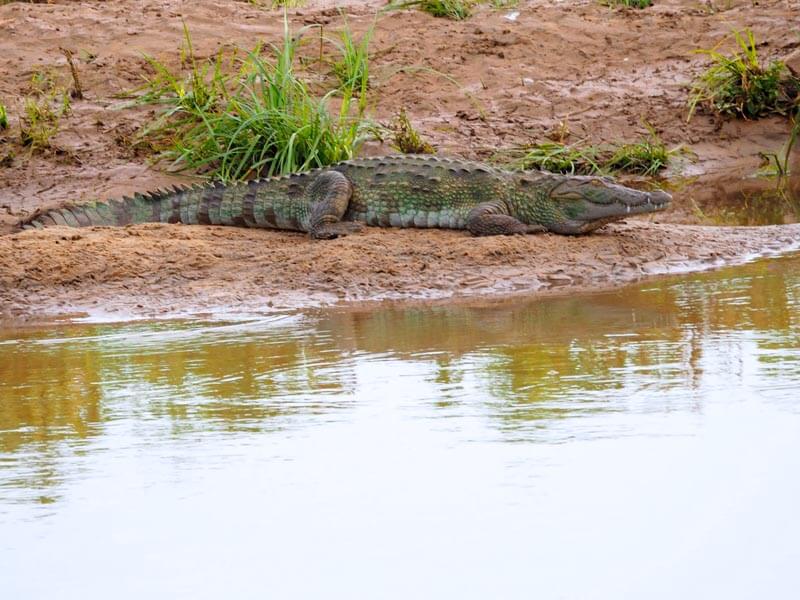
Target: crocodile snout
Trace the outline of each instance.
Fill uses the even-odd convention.
[[[656,190],[648,193],[647,202],[652,205],[657,209],[665,208],[670,204],[672,200],[672,196],[668,193],[661,190]]]

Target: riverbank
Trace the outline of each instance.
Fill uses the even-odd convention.
[[[475,238],[464,232],[440,230],[406,230],[367,228],[364,233],[329,241],[315,241],[296,233],[221,227],[148,224],[119,228],[54,228],[0,237],[0,315],[7,319],[37,319],[48,315],[75,314],[115,320],[174,317],[206,313],[233,315],[381,300],[426,301],[480,297],[495,298],[514,294],[540,295],[619,286],[654,275],[706,269],[800,247],[800,225],[757,227],[710,227],[634,222],[609,225],[593,235],[580,237],[545,235]]]
[[[620,285],[654,274],[698,269],[796,247],[799,229],[792,225],[760,229],[701,227],[710,223],[790,222],[796,217],[789,206],[766,199],[768,216],[740,218],[737,212],[771,182],[752,177],[766,153],[779,151],[788,134],[787,119],[775,117],[754,121],[723,120],[701,112],[687,123],[687,84],[709,64],[697,48],[731,48],[731,29],[751,28],[767,58],[783,58],[798,49],[797,37],[786,25],[798,2],[737,0],[720,7],[679,0],[661,0],[645,10],[617,10],[593,1],[562,3],[531,0],[507,10],[480,4],[472,18],[455,23],[414,10],[382,12],[382,0],[354,0],[334,9],[325,0],[287,11],[293,32],[314,24],[327,36],[347,24],[358,36],[375,24],[370,63],[370,117],[388,124],[402,108],[439,154],[486,161],[502,149],[549,139],[555,130],[569,142],[604,143],[636,140],[652,127],[671,148],[682,148],[665,174],[674,199],[672,208],[649,221],[611,226],[587,238],[540,236],[476,239],[461,232],[369,230],[358,236],[318,244],[294,233],[221,228],[145,225],[120,229],[50,230],[9,235],[15,222],[42,207],[129,194],[186,182],[188,177],[151,166],[152,153],[136,145],[136,133],[155,118],[149,107],[123,107],[121,95],[141,84],[149,69],[145,54],[177,69],[185,25],[191,32],[196,56],[204,60],[222,51],[278,42],[283,34],[283,12],[243,2],[207,0],[121,0],[98,2],[55,1],[47,4],[13,3],[0,6],[0,100],[9,108],[10,128],[0,133],[0,314],[15,319],[76,312],[114,318],[175,316],[201,312],[246,312],[387,299],[431,301],[464,297],[551,293]],[[19,127],[26,99],[47,82],[65,86],[71,76],[61,47],[73,52],[83,87],[83,99],[74,99],[45,150],[34,152],[20,142]],[[316,30],[307,30],[298,65],[313,81],[330,76]],[[395,150],[374,140],[362,148],[362,154],[387,154]]]

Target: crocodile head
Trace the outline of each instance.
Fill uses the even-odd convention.
[[[546,213],[547,217],[537,216],[549,230],[556,233],[577,235],[590,232],[608,223],[630,216],[663,210],[671,204],[671,195],[663,191],[641,191],[618,184],[608,177],[553,175],[548,174],[546,186],[540,179],[537,184],[540,188],[538,212]]]

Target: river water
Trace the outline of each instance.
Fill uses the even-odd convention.
[[[665,278],[611,292],[494,304],[323,311],[243,322],[171,322],[118,325],[74,324],[0,331],[0,592],[7,599],[277,598],[649,598],[791,598],[800,588],[800,258],[795,255],[702,274]]]

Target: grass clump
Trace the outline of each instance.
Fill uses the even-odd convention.
[[[288,9],[301,7],[305,4],[305,0],[246,0],[246,2],[256,7],[263,8],[269,8],[274,9],[281,8]]]
[[[9,125],[7,110],[4,104],[0,103],[0,130],[4,130],[8,129]]]
[[[60,119],[71,112],[71,104],[69,91],[58,84],[56,73],[49,71],[38,71],[33,73],[29,82],[30,94],[24,98],[23,114],[19,118],[20,138],[23,145],[30,147],[31,151],[41,151],[51,147],[51,139],[58,133],[60,126]]]
[[[472,13],[472,9],[476,3],[476,0],[411,0],[389,7],[401,9],[410,7],[414,7],[435,17],[445,18],[453,20],[464,20],[470,17]]]
[[[341,59],[333,63],[333,71],[339,81],[342,88],[351,90],[361,95],[365,94],[369,83],[369,46],[374,30],[374,24],[364,34],[359,42],[355,41],[349,26],[345,22],[345,27],[339,36],[339,40],[333,41],[341,53]]]
[[[688,121],[699,105],[719,114],[751,119],[770,114],[786,114],[797,102],[800,81],[790,75],[782,61],[774,60],[764,66],[758,55],[755,38],[751,30],[742,32],[734,31],[737,48],[731,55],[722,54],[715,49],[697,51],[710,56],[713,65],[695,80],[690,91]]]
[[[611,171],[622,171],[649,176],[653,176],[667,166],[671,152],[652,128],[648,128],[650,133],[638,142],[621,144],[613,153],[609,159],[605,161],[604,168]]]
[[[491,7],[498,10],[505,9],[516,8],[519,4],[519,0],[488,0]]]
[[[605,5],[613,7],[618,7],[620,6],[630,8],[643,9],[652,6],[652,0],[605,0]]]
[[[502,162],[506,162],[510,168],[520,170],[534,169],[576,175],[590,175],[623,172],[648,176],[654,176],[668,165],[671,156],[676,153],[678,149],[668,149],[652,127],[648,126],[648,135],[633,143],[615,143],[604,145],[586,145],[581,142],[567,144],[564,139],[569,132],[564,123],[555,133],[560,133],[556,139],[536,143],[501,153],[499,157]]]
[[[580,143],[568,144],[558,141],[546,141],[529,145],[517,150],[511,151],[509,166],[514,169],[523,170],[536,169],[560,173],[588,175],[600,172],[602,168],[599,159],[601,154],[600,149],[594,146],[584,146]]]
[[[28,146],[33,150],[42,150],[50,147],[51,138],[59,132],[59,115],[52,108],[52,97],[47,96],[39,99],[29,97],[25,99],[24,110],[24,116],[20,120],[20,138],[23,145]]]
[[[305,28],[294,38],[284,15],[284,36],[281,44],[270,48],[270,60],[263,58],[261,47],[231,61],[237,67],[232,74],[226,71],[222,55],[203,63],[196,59],[188,31],[185,27],[187,76],[174,73],[154,59],[148,59],[156,75],[143,87],[137,103],[164,105],[163,113],[142,133],[160,152],[160,157],[171,161],[173,167],[195,169],[223,181],[296,172],[327,165],[352,157],[368,128],[365,115],[366,100],[364,94],[356,102],[353,88],[347,85],[327,91],[318,97],[294,70],[295,52]],[[328,110],[334,97],[338,108],[335,113]],[[366,79],[359,80],[363,90]]]
[[[435,154],[435,149],[431,144],[421,138],[420,134],[414,128],[407,116],[404,108],[401,108],[400,112],[395,122],[391,128],[392,134],[392,146],[401,152],[408,154]]]

